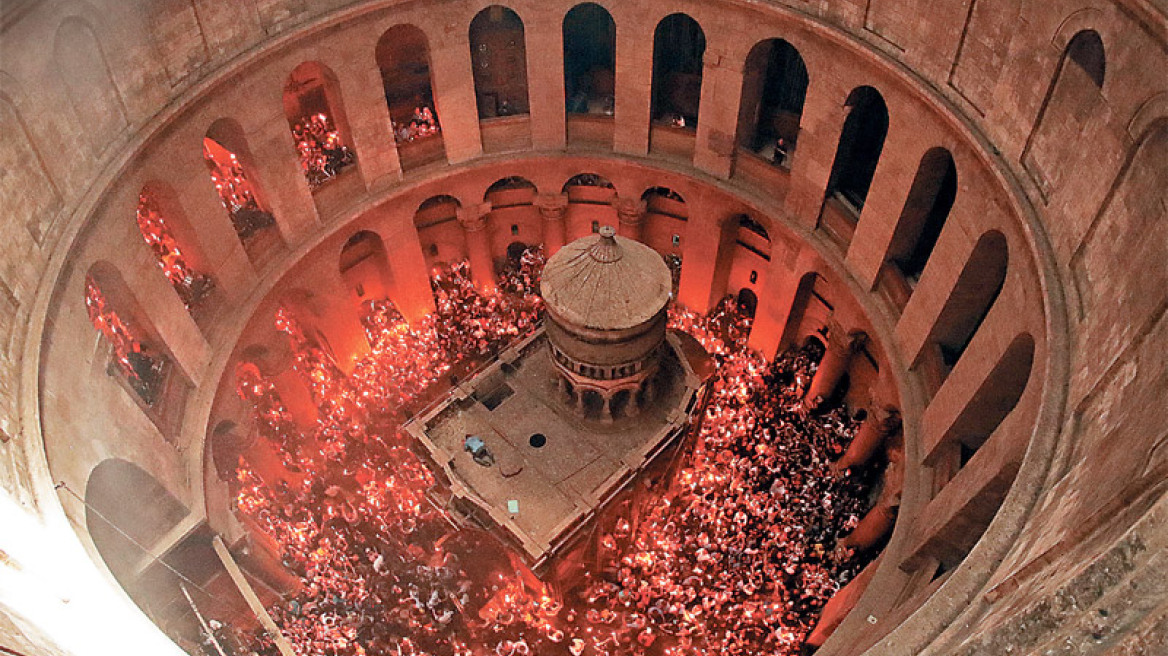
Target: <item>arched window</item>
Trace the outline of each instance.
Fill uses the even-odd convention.
[[[567,114],[596,114],[612,116],[615,108],[615,46],[616,28],[611,14],[604,8],[594,3],[583,3],[568,12],[563,21],[564,69]]]
[[[849,94],[846,105],[849,109],[840,137],[827,188],[827,196],[841,198],[853,211],[853,219],[857,218],[864,205],[881,154],[889,123],[887,108],[881,94],[872,87],[864,86],[855,89]]]
[[[807,69],[799,52],[785,40],[769,39],[758,44],[752,49],[746,60],[738,126],[739,145],[767,159],[777,165],[787,167],[799,134],[802,113],[809,81]]]
[[[657,25],[654,35],[654,52],[652,82],[652,119],[679,127],[696,128],[698,120],[706,39],[700,25],[688,15],[678,13],[667,16]]]
[[[305,62],[296,67],[289,76],[284,90],[283,103],[285,112],[299,155],[302,169],[310,187],[314,190],[335,177],[344,169],[356,161],[355,154],[351,149],[351,137],[340,94],[339,83],[334,73],[327,67],[317,62]]]
[[[367,229],[356,233],[347,240],[340,253],[338,267],[342,277],[358,304],[390,298],[393,277],[384,242],[378,234]]]
[[[990,231],[979,239],[961,272],[930,333],[929,343],[933,345],[942,364],[937,387],[957,363],[991,309],[1005,283],[1008,260],[1008,243],[1004,235],[997,231]]]
[[[390,113],[395,140],[401,152],[403,169],[443,159],[445,155],[441,142],[440,127],[434,104],[428,43],[425,33],[416,26],[404,24],[390,28],[380,38],[377,44],[375,54],[382,81],[384,94]],[[436,147],[423,147],[423,142],[433,143]]]
[[[1064,53],[1065,59],[1081,68],[1098,88],[1102,88],[1105,76],[1106,61],[1104,47],[1100,36],[1095,30],[1084,30],[1077,33],[1068,44]]]
[[[159,400],[169,362],[166,356],[150,344],[148,326],[139,321],[141,311],[118,271],[108,263],[96,263],[89,271],[85,279],[84,301],[90,321],[111,347],[114,365],[130,387],[148,407]]]
[[[234,229],[254,264],[269,247],[282,245],[282,240],[276,227],[275,219],[269,211],[258,187],[247,173],[252,164],[251,156],[242,127],[235,120],[226,118],[215,121],[209,128],[203,141],[203,155],[213,184],[231,220]]]
[[[523,21],[513,10],[497,5],[493,5],[479,12],[471,22],[469,33],[473,74],[479,118],[484,119],[499,116],[522,115],[529,113],[526,47]]]
[[[957,170],[952,157],[948,150],[938,147],[929,150],[922,158],[892,238],[887,258],[910,283],[910,287],[920,277],[935,246],[955,201],[958,187]]]
[[[170,189],[159,183],[151,183],[142,188],[136,212],[136,219],[139,231],[154,255],[160,268],[188,310],[193,309],[213,288],[213,281],[209,276],[200,272],[193,262],[197,255],[193,232],[183,216],[176,197]],[[183,233],[180,246],[179,230]]]

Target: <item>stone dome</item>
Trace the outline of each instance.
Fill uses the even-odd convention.
[[[603,226],[598,233],[581,238],[565,246],[548,260],[541,282],[541,293],[550,311],[563,321],[578,327],[599,330],[624,330],[638,326],[653,319],[669,301],[672,287],[671,273],[663,260],[655,250],[637,241],[617,236],[612,226]]]

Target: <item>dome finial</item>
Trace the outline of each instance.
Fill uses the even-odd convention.
[[[596,261],[608,264],[620,260],[623,256],[622,248],[615,238],[616,231],[611,225],[605,225],[598,229],[599,240],[588,249],[589,256]]]

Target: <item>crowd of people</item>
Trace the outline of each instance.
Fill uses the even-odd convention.
[[[435,500],[438,482],[398,427],[418,397],[449,383],[451,370],[484,361],[537,326],[541,306],[537,292],[542,253],[530,250],[502,275],[498,291],[483,295],[472,286],[466,264],[456,264],[433,276],[437,313],[412,329],[389,302],[370,304],[365,326],[374,352],[346,377],[324,347],[287,311],[279,317],[320,414],[314,430],[298,430],[280,401],[276,387],[255,369],[244,369],[239,392],[255,406],[261,435],[283,454],[286,472],[260,471],[241,459],[236,489],[237,506],[281,546],[284,566],[300,580],[299,590],[269,609],[297,656],[598,656],[787,655],[798,654],[824,603],[866,563],[871,554],[853,554],[832,548],[865,511],[871,474],[832,475],[827,466],[845,450],[857,426],[842,406],[808,413],[801,401],[821,353],[811,347],[783,354],[770,364],[745,348],[750,323],[729,299],[706,316],[673,308],[669,325],[699,339],[719,365],[695,434],[674,475],[618,509],[616,522],[605,523],[589,560],[597,565],[571,581],[539,580],[500,542],[480,531],[457,526]],[[275,656],[273,638],[259,631],[242,642],[238,653],[249,656]]]
[[[136,213],[137,223],[141,234],[153,253],[164,274],[188,309],[194,306],[212,290],[213,284],[210,277],[195,270],[183,253],[155,198],[151,194],[144,192],[140,195]]]
[[[302,168],[311,189],[315,189],[333,178],[345,167],[355,162],[355,155],[344,143],[339,132],[334,126],[331,118],[322,112],[304,117],[295,123],[292,129]]]
[[[155,353],[142,343],[140,332],[109,304],[105,293],[91,274],[85,278],[85,302],[87,313],[93,325],[109,344],[113,355],[113,362],[129,385],[146,404],[151,405],[157,400],[167,362],[163,355]]]
[[[440,128],[433,111],[427,105],[420,105],[414,108],[413,114],[409,121],[393,124],[395,138],[398,145],[411,142],[439,134]]]
[[[237,234],[245,242],[261,230],[275,225],[275,217],[260,206],[252,185],[236,155],[210,138],[205,138],[204,143],[203,155],[211,175],[212,181],[224,207],[227,211]]]

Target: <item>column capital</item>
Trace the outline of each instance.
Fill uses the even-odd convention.
[[[465,232],[470,233],[481,231],[486,227],[487,216],[493,209],[490,203],[483,203],[475,206],[463,207],[458,208],[457,213],[457,220]]]
[[[647,205],[645,201],[638,199],[618,196],[613,199],[612,204],[617,213],[620,223],[632,225],[638,225],[644,220],[647,210]]]
[[[557,221],[561,220],[565,217],[568,207],[568,198],[566,193],[541,193],[536,199],[535,203],[543,219],[551,221]]]

